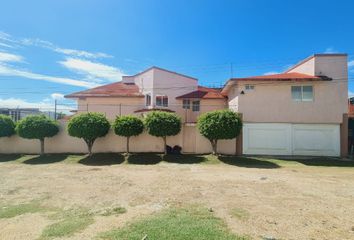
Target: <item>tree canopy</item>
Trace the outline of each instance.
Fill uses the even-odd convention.
[[[11,118],[11,117],[4,115],[0,114],[0,137],[9,137],[15,134],[15,124]]]
[[[131,116],[127,115],[129,116],[121,116],[116,118],[113,124],[113,128],[116,135],[123,136],[127,138],[127,153],[129,153],[129,141],[130,137],[135,136],[137,136],[142,133],[144,129],[144,125],[143,121],[139,118],[135,116]]]
[[[108,132],[110,128],[110,124],[106,117],[102,113],[98,113],[88,112],[90,113],[85,113],[77,115],[70,119],[68,126],[68,131],[69,135],[74,137],[81,138],[85,141],[88,147],[89,154],[92,155],[92,147],[94,143],[97,138],[105,136]]]
[[[240,134],[242,127],[242,122],[241,118],[239,114],[230,110],[215,110],[217,111],[208,112],[201,115],[198,119],[197,125],[199,132],[211,142],[213,149],[213,153],[216,154],[217,152],[217,141],[223,139],[231,139],[235,138]]]
[[[164,141],[165,155],[166,153],[166,137],[171,136],[177,135],[181,130],[181,121],[180,117],[173,113],[171,113],[160,111],[153,111],[146,116],[145,121],[145,125],[147,130],[150,135],[158,137],[162,137]]]
[[[44,152],[44,139],[46,138],[55,136],[59,131],[59,127],[57,122],[54,121],[43,115],[30,115],[32,116],[28,116],[21,120],[17,123],[16,130],[19,136],[23,138],[30,139],[36,139],[40,140],[41,144],[41,154],[45,153]]]

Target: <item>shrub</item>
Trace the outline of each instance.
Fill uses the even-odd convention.
[[[172,136],[176,135],[180,132],[181,128],[181,119],[176,114],[159,111],[155,111],[150,113],[146,116],[145,123],[145,125],[147,130],[150,135],[158,137],[162,137],[164,142],[164,154],[166,154],[166,137],[168,136]]]
[[[97,138],[105,136],[108,132],[110,128],[110,123],[104,115],[100,113],[84,113],[75,116],[71,118],[68,124],[68,131],[69,135],[75,137],[83,139],[87,145],[89,155],[92,155],[92,148],[94,143]]]
[[[231,139],[235,138],[240,134],[242,127],[242,121],[240,117],[237,113],[230,110],[218,110],[216,111],[208,112],[201,115],[198,119],[197,126],[200,133],[210,141],[213,150],[213,154],[217,154],[217,144],[218,140],[223,139]]]
[[[15,124],[12,119],[8,116],[0,114],[0,137],[9,137],[14,134],[15,134]]]
[[[57,123],[43,115],[33,115],[25,118],[19,121],[16,127],[16,130],[19,136],[23,138],[30,139],[36,139],[40,140],[41,149],[40,153],[44,155],[44,142],[45,138],[52,137],[56,135],[59,131],[59,127]]]
[[[142,133],[144,129],[144,125],[142,120],[140,118],[133,116],[122,116],[116,118],[113,124],[113,128],[116,135],[127,137],[126,148],[127,153],[129,153],[129,143],[130,137],[135,136],[137,136]]]

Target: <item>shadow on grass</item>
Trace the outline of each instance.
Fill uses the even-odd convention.
[[[187,164],[195,164],[205,162],[209,160],[205,157],[201,155],[196,155],[188,154],[184,155],[180,154],[181,155],[167,155],[163,157],[163,160],[170,163]]]
[[[115,165],[120,164],[124,162],[124,156],[118,153],[96,153],[91,156],[87,156],[84,158],[78,161],[81,164],[91,166],[96,166]]]
[[[37,165],[42,164],[50,164],[60,162],[65,160],[68,156],[69,155],[63,154],[43,154],[45,155],[40,155],[29,159],[22,162],[25,164]]]
[[[160,154],[149,153],[146,153],[142,154],[132,154],[128,155],[127,160],[128,163],[131,164],[150,165],[156,164],[162,161],[162,155]]]
[[[315,166],[334,167],[354,167],[354,160],[343,160],[338,158],[322,157],[313,157],[309,158],[299,157],[293,157],[289,158],[283,157],[272,157],[272,159],[274,159],[286,162],[296,162],[309,166]]]
[[[0,162],[4,162],[15,161],[21,158],[23,156],[20,154],[0,154]]]
[[[277,164],[269,161],[264,160],[264,161],[249,157],[244,157],[226,156],[219,156],[218,159],[222,162],[226,164],[232,165],[240,167],[251,168],[257,168],[272,169],[279,168],[282,167]]]

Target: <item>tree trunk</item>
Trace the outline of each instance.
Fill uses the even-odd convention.
[[[210,140],[212,147],[212,153],[213,155],[217,155],[217,140]]]
[[[168,154],[167,153],[167,149],[166,148],[167,144],[166,143],[166,136],[163,137],[164,145],[164,155]]]
[[[92,156],[92,149],[94,141],[95,140],[88,140],[86,141],[85,139],[86,144],[87,144],[89,156]]]
[[[127,154],[129,154],[129,143],[130,137],[127,137],[126,148]]]
[[[41,139],[40,140],[40,149],[41,147],[40,151],[40,155],[43,155],[44,153],[44,138],[43,138]]]

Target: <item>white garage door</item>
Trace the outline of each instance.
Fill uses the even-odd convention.
[[[340,130],[338,124],[288,124],[266,123],[262,124],[254,123],[245,123],[243,129],[243,154],[256,154],[279,155],[301,155],[324,156],[340,156]]]

